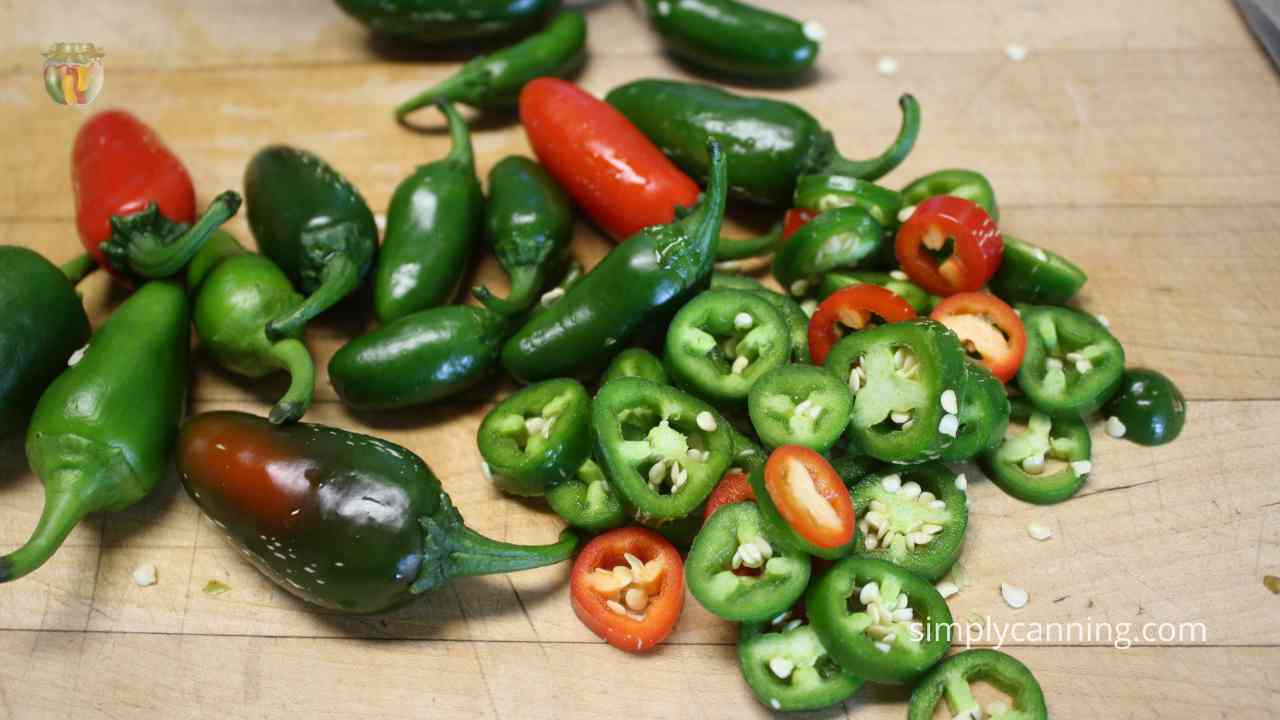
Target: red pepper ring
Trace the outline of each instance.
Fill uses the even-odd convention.
[[[901,322],[915,318],[917,314],[910,304],[900,296],[881,286],[863,283],[845,287],[827,297],[818,307],[810,320],[808,332],[809,345],[813,363],[819,365],[823,364],[832,348],[843,336],[841,326],[857,330],[866,329],[878,318],[885,323]]]
[[[786,213],[784,217],[783,236],[784,241],[788,239],[796,232],[815,218],[819,213],[813,210],[802,208],[791,208]]]
[[[1027,338],[1023,323],[1013,308],[995,296],[984,292],[966,292],[952,295],[941,302],[931,313],[931,318],[941,323],[957,335],[968,353],[977,357],[980,363],[1002,382],[1008,382],[1017,374],[1027,347]]]
[[[998,269],[1003,255],[1003,240],[994,220],[978,205],[968,200],[951,196],[938,196],[926,200],[918,205],[912,215],[899,229],[896,240],[895,253],[900,266],[914,282],[933,294],[947,296],[981,289]],[[935,255],[945,251],[949,239],[952,246],[950,254],[940,258]]]
[[[708,497],[704,511],[704,523],[719,507],[739,502],[755,500],[754,491],[748,481],[748,477],[742,470],[732,469],[727,471]]]
[[[680,555],[672,544],[654,531],[640,527],[623,527],[599,535],[583,548],[573,566],[570,581],[570,601],[575,614],[594,633],[618,649],[634,653],[650,651],[672,632],[682,611],[684,598],[684,565]]]

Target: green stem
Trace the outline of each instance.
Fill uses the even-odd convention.
[[[448,162],[455,163],[474,172],[474,155],[469,130],[465,120],[450,103],[443,101],[435,103],[437,107],[446,118],[450,133],[452,146],[445,159]]]
[[[359,269],[353,259],[339,252],[330,258],[324,268],[319,286],[301,303],[291,310],[269,322],[266,329],[267,337],[274,342],[299,335],[306,323],[338,302],[358,286],[361,279]]]
[[[8,555],[0,557],[0,582],[7,582],[23,577],[41,566],[57,551],[67,536],[91,509],[82,496],[71,493],[46,493],[42,514],[30,538],[24,545]],[[77,477],[59,481],[49,478],[46,486],[76,487],[85,484],[82,479]],[[65,470],[61,472],[79,475],[78,470]]]
[[[394,111],[396,119],[401,120],[408,114],[424,107],[444,101],[462,101],[466,95],[463,91],[470,80],[465,72],[459,72],[443,80],[420,93],[396,106]]]
[[[715,258],[717,262],[745,259],[769,254],[774,252],[782,240],[783,224],[778,222],[768,233],[753,238],[735,239],[721,238],[717,248]]]
[[[825,174],[842,174],[869,181],[873,181],[885,175],[903,162],[914,146],[920,128],[920,108],[915,98],[909,94],[903,94],[898,101],[902,111],[902,122],[898,135],[890,146],[879,156],[864,160],[851,160],[835,154],[822,171]]]
[[[271,355],[291,375],[291,384],[285,393],[272,408],[269,415],[269,421],[274,424],[284,424],[298,421],[306,412],[312,403],[315,380],[314,362],[305,344],[296,338],[287,338],[274,344],[271,349]]]
[[[84,253],[61,266],[61,270],[71,282],[73,286],[78,284],[83,278],[98,268],[97,264],[89,253]]]
[[[544,279],[543,273],[533,267],[520,267],[510,270],[510,291],[505,299],[496,297],[486,286],[476,286],[473,290],[474,296],[489,310],[505,317],[513,317],[526,311],[538,298]]]
[[[171,244],[144,243],[140,242],[131,244],[128,250],[129,268],[147,278],[165,278],[176,274],[197,254],[209,236],[237,212],[241,203],[241,196],[233,191],[225,191],[216,197],[196,223]]]

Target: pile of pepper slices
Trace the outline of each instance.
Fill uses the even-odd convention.
[[[616,88],[602,101],[565,80],[584,60],[586,22],[568,11],[519,44],[480,59],[396,109],[398,118],[432,104],[446,117],[453,146],[445,157],[419,167],[394,190],[382,237],[360,192],[320,157],[289,145],[264,148],[247,164],[243,198],[259,255],[219,227],[239,210],[241,196],[227,190],[198,217],[190,175],[152,130],[124,111],[100,112],[81,127],[72,156],[78,228],[88,253],[60,268],[24,247],[0,248],[0,433],[27,432],[27,457],[47,488],[44,512],[29,542],[0,560],[0,582],[38,569],[87,512],[123,510],[150,493],[175,457],[186,491],[256,567],[298,598],[338,612],[380,613],[459,576],[514,571],[576,558],[571,579],[572,608],[591,631],[629,653],[653,649],[674,629],[688,590],[709,611],[739,625],[742,674],[758,700],[776,710],[814,709],[846,700],[866,681],[915,684],[908,718],[928,718],[944,698],[954,717],[984,717],[968,683],[985,680],[1009,696],[984,708],[988,717],[1047,718],[1041,689],[1025,666],[1001,652],[974,649],[945,660],[952,617],[936,586],[959,556],[969,520],[965,477],[946,464],[975,460],[1002,490],[1029,503],[1056,503],[1075,495],[1092,471],[1088,418],[1100,412],[1108,434],[1151,446],[1175,439],[1185,420],[1183,397],[1166,376],[1125,366],[1124,350],[1101,319],[1069,306],[1087,276],[1067,259],[1000,232],[995,192],[981,173],[950,168],[894,189],[874,183],[904,161],[920,129],[919,104],[903,95],[901,132],[883,153],[866,161],[845,159],[817,120],[798,106],[683,82],[644,79]],[[334,353],[327,373],[343,402],[364,412],[420,405],[456,396],[502,368],[525,386],[490,410],[476,435],[487,478],[507,494],[541,498],[589,543],[567,532],[554,544],[532,547],[494,541],[468,529],[430,469],[409,450],[376,438],[298,421],[310,406],[316,370],[303,338],[307,322],[352,295],[371,304],[379,326]],[[739,27],[752,20],[792,39],[791,67],[774,58],[728,57],[703,17],[680,19],[692,2],[650,2],[654,24],[681,57],[707,68],[773,79],[806,70],[817,50],[811,27],[733,2],[719,3]],[[284,369],[292,382],[267,416],[213,411],[183,421],[191,323],[206,355],[233,373],[255,379]],[[537,160],[511,155],[493,166],[483,193],[459,101],[485,111],[517,110]],[[100,265],[133,292],[93,335],[74,285]],[[722,239],[721,224],[729,197],[785,211],[773,231],[756,238]],[[511,279],[507,297],[474,287],[478,305],[454,304],[482,237]],[[587,272],[570,255],[574,206],[619,245]],[[343,6],[375,27],[405,27],[354,0]],[[768,265],[782,293],[731,269]]]

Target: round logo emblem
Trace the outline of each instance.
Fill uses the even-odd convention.
[[[91,43],[57,43],[44,53],[43,79],[46,91],[56,103],[66,105],[86,105],[92,102],[101,91],[104,81],[103,59],[104,51]]]

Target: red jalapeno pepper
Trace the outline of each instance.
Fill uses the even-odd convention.
[[[886,288],[870,284],[858,284],[843,288],[827,297],[818,307],[810,321],[808,338],[811,355],[815,364],[824,363],[831,349],[843,337],[842,326],[857,330],[863,329],[873,324],[877,318],[886,323],[900,322],[912,319],[918,315],[906,300]]]
[[[959,337],[965,350],[1002,382],[1007,382],[1017,374],[1026,350],[1027,338],[1022,321],[1010,306],[995,296],[981,292],[966,292],[953,295],[943,300],[932,312],[931,318],[940,322]]]
[[[1003,239],[994,221],[989,214],[974,202],[953,196],[937,196],[921,202],[911,217],[899,228],[895,249],[898,262],[911,279],[931,293],[944,296],[978,290],[983,287],[999,267],[1003,251]]]

